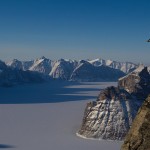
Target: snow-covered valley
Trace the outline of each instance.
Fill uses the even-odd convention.
[[[116,82],[84,82],[84,83],[57,81],[52,81],[48,83],[36,84],[29,84],[17,86],[10,88],[0,88],[0,118],[1,122],[0,127],[0,148],[19,150],[45,150],[49,149],[54,150],[92,150],[90,149],[99,150],[119,150],[121,146],[122,142],[112,141],[97,140],[93,140],[83,139],[76,136],[77,131],[81,125],[82,118],[84,112],[83,112],[87,102],[92,101],[96,99],[101,89],[103,89],[111,85],[116,85]]]

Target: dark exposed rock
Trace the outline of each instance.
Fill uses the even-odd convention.
[[[139,110],[136,117],[133,122],[131,128],[128,133],[126,137],[123,145],[122,146],[121,150],[150,150],[150,95],[145,101]]]

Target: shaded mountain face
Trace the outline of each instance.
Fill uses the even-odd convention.
[[[119,82],[121,82],[118,87],[109,87],[100,92],[100,93],[96,101],[88,103],[86,107],[81,127],[77,134],[82,137],[91,138],[98,138],[114,140],[122,140],[125,136],[129,129],[132,123],[132,122],[136,115],[138,110],[142,103],[143,103],[144,99],[143,97],[139,96],[141,93],[146,96],[147,96],[145,90],[149,91],[149,80],[144,80],[144,84],[143,85],[143,80],[146,75],[146,79],[150,78],[150,76],[147,72],[146,68],[141,69],[141,71],[139,67],[139,70],[135,70],[137,71],[131,73],[130,75],[120,79]],[[136,78],[138,73],[140,77],[139,81],[134,84],[131,83],[135,83]],[[136,76],[131,78],[129,77],[131,74]],[[126,86],[122,86],[125,85],[121,83],[123,79]],[[131,90],[135,88],[136,92],[133,90]],[[130,84],[132,87],[130,90]]]
[[[6,64],[4,62],[0,61],[0,73],[5,69],[7,68]]]
[[[0,75],[0,85],[3,86],[10,86],[23,83],[36,83],[44,81],[44,77],[43,79],[42,75],[39,74],[34,72],[27,71],[17,70],[13,70],[9,68],[10,69],[3,70],[3,71]]]
[[[25,83],[37,83],[42,82],[46,80],[46,77],[41,74],[37,73],[38,72],[24,71],[19,69],[15,69],[11,67],[7,67],[4,63],[0,61],[0,86],[8,87],[13,85]]]
[[[71,80],[76,81],[115,81],[119,78],[125,75],[124,73],[119,70],[110,68],[111,67],[103,66],[99,66],[97,67],[93,65],[86,61],[81,61],[79,65],[75,69],[72,74],[70,78]]]
[[[144,102],[138,112],[136,117],[133,122],[131,127],[126,137],[125,136],[124,144],[122,146],[121,150],[149,150],[150,148],[150,95]]]

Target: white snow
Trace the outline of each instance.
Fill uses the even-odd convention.
[[[26,85],[18,86],[11,88],[0,88],[1,94],[0,99],[0,103],[9,103],[7,104],[0,104],[0,121],[1,119],[0,128],[0,149],[2,144],[7,147],[12,146],[13,150],[77,150],[92,150],[90,149],[99,150],[119,150],[122,142],[113,141],[95,140],[83,139],[76,136],[76,133],[79,128],[80,127],[86,103],[90,101],[95,100],[99,93],[99,90],[111,85],[116,85],[116,83],[108,83],[104,82],[98,83],[87,83],[55,82],[43,84]],[[57,101],[61,103],[49,103],[51,102],[55,102]],[[60,102],[61,101],[66,101],[64,102]]]
[[[144,69],[144,65],[140,65],[140,66],[130,73],[123,77],[118,79],[119,80],[121,80],[128,77],[128,76],[132,74],[132,75],[137,76],[138,76],[140,72]],[[137,82],[138,82],[137,78],[136,81]]]
[[[139,66],[135,64],[130,62],[119,62],[110,60],[106,60],[99,58],[100,59],[89,60],[88,62],[94,65],[95,66],[99,66],[103,65],[116,69],[118,69],[124,72],[124,73],[128,73],[132,70],[138,67]]]
[[[106,60],[106,64],[107,66],[112,65],[110,64],[114,61],[110,60]]]
[[[138,68],[133,71],[133,72],[138,74],[139,73],[143,70],[145,66],[142,64],[138,67]]]

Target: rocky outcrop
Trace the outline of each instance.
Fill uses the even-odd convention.
[[[130,130],[129,131],[126,137],[123,145],[122,146],[121,150],[150,150],[150,95],[145,101],[142,106],[139,110],[135,119],[133,122],[133,123]]]
[[[96,102],[92,102],[88,103],[86,108],[85,111],[83,121],[81,128],[78,133],[78,134],[83,136],[87,138],[98,138],[116,140],[122,140],[125,136],[129,129],[138,109],[141,104],[141,103],[137,101],[132,97],[130,93],[129,93],[123,89],[120,89],[116,87],[109,87],[100,93]]]
[[[132,122],[136,115],[139,108],[143,102],[145,96],[148,96],[148,91],[150,91],[150,85],[149,87],[150,81],[149,83],[150,76],[148,73],[147,68],[141,68],[141,67],[136,70],[127,76],[124,77],[119,80],[119,86],[117,87],[109,87],[100,92],[99,97],[98,95],[97,101],[91,102],[87,104],[84,115],[82,124],[80,129],[77,134],[80,136],[87,138],[98,138],[114,140],[123,140],[130,127],[132,123]]]
[[[141,66],[126,76],[122,78],[120,78],[118,84],[119,88],[124,89],[130,93],[132,93],[133,96],[134,94],[137,98],[141,99],[145,99],[150,92],[150,75],[148,71],[147,72],[147,67],[145,67],[141,65]]]

